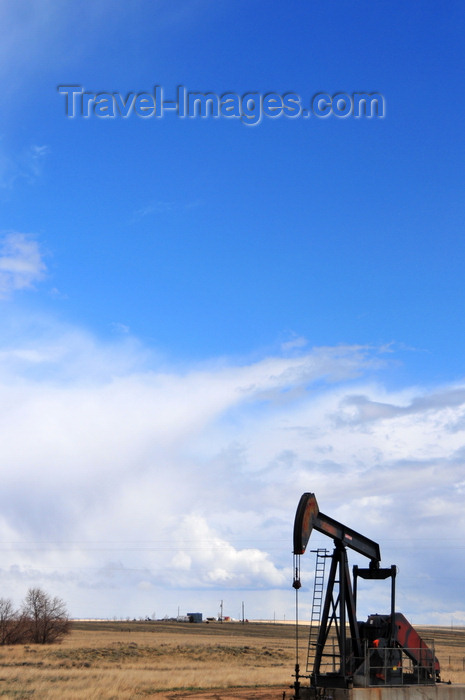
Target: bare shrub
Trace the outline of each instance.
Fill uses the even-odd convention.
[[[23,606],[21,615],[28,641],[39,644],[48,644],[59,641],[69,632],[70,628],[69,618],[64,601],[57,597],[52,597],[40,588],[32,588],[28,590]]]
[[[24,644],[30,642],[40,644],[48,644],[59,641],[70,631],[70,623],[65,604],[62,600],[56,597],[53,598],[39,588],[30,588],[27,594],[21,610],[15,610],[11,600],[4,598],[0,598],[0,645]]]
[[[3,645],[20,643],[24,640],[26,633],[26,629],[25,622],[22,615],[14,609],[12,601],[10,599],[0,598],[0,644]]]

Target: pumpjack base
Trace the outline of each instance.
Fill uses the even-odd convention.
[[[422,685],[394,687],[390,686],[348,689],[344,688],[321,688],[317,689],[301,687],[300,692],[300,700],[465,700],[465,685],[435,684],[437,685]]]

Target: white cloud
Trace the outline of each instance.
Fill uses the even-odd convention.
[[[221,537],[208,525],[207,519],[193,512],[183,517],[178,528],[173,534],[173,542],[176,548],[176,552],[170,564],[179,571],[185,572],[181,580],[178,572],[177,583],[189,588],[193,579],[203,584],[217,588],[223,586],[239,588],[248,587],[260,588],[281,587],[287,583],[282,570],[278,570],[267,553],[257,548],[237,548]]]
[[[308,342],[305,337],[297,336],[293,335],[289,340],[283,342],[281,346],[283,351],[286,352],[295,349],[300,349],[306,346]]]
[[[364,378],[365,371],[384,370],[376,351],[359,347],[316,348],[300,355],[267,357],[250,363],[217,362],[175,371],[126,335],[115,344],[103,344],[78,329],[36,325],[11,338],[0,350],[0,453],[2,457],[2,488],[0,495],[3,595],[14,595],[33,580],[66,598],[74,615],[152,615],[155,595],[160,616],[184,601],[193,609],[224,597],[237,607],[246,596],[249,616],[269,616],[270,604],[293,616],[291,556],[293,518],[301,492],[314,490],[323,511],[380,542],[384,565],[399,564],[399,609],[417,618],[463,613],[461,599],[462,562],[456,551],[464,537],[463,490],[465,395],[461,386],[393,391]],[[384,592],[369,592],[368,603],[382,610]],[[309,554],[303,563],[305,586],[310,585],[313,562]],[[421,610],[415,600],[418,576],[423,576]],[[303,614],[310,603],[302,591]]]
[[[4,189],[9,189],[13,187],[18,180],[32,184],[41,176],[45,159],[49,152],[49,148],[45,145],[39,146],[35,145],[25,148],[21,152],[10,154],[0,141],[0,187]]]
[[[13,232],[3,234],[0,238],[0,299],[9,297],[14,291],[30,288],[38,281],[42,279],[46,269],[38,243],[34,238],[26,234]]]

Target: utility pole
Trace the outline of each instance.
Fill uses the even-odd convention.
[[[220,621],[222,624],[223,620],[223,600],[221,600],[220,603]]]

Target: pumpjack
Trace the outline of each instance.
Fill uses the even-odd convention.
[[[300,673],[298,654],[295,667],[294,700],[333,697],[347,698],[351,688],[360,688],[405,686],[434,685],[441,682],[439,662],[433,651],[401,613],[395,611],[395,586],[397,569],[395,565],[385,568],[380,567],[381,557],[379,544],[320,512],[314,493],[304,493],[299,502],[294,523],[293,544],[296,598],[300,586],[300,556],[304,554],[313,529],[331,538],[335,549],[331,555],[321,549],[317,550],[317,564],[314,581],[314,595],[308,654],[307,675]],[[370,580],[391,579],[391,609],[389,614],[372,614],[364,622],[357,621],[357,583],[359,578]],[[354,566],[351,577],[348,562],[347,549],[353,550],[369,559],[368,568]],[[324,559],[331,560],[329,574],[324,574]],[[323,597],[324,582],[326,578],[326,592]],[[305,678],[309,679],[309,684],[300,682]]]

